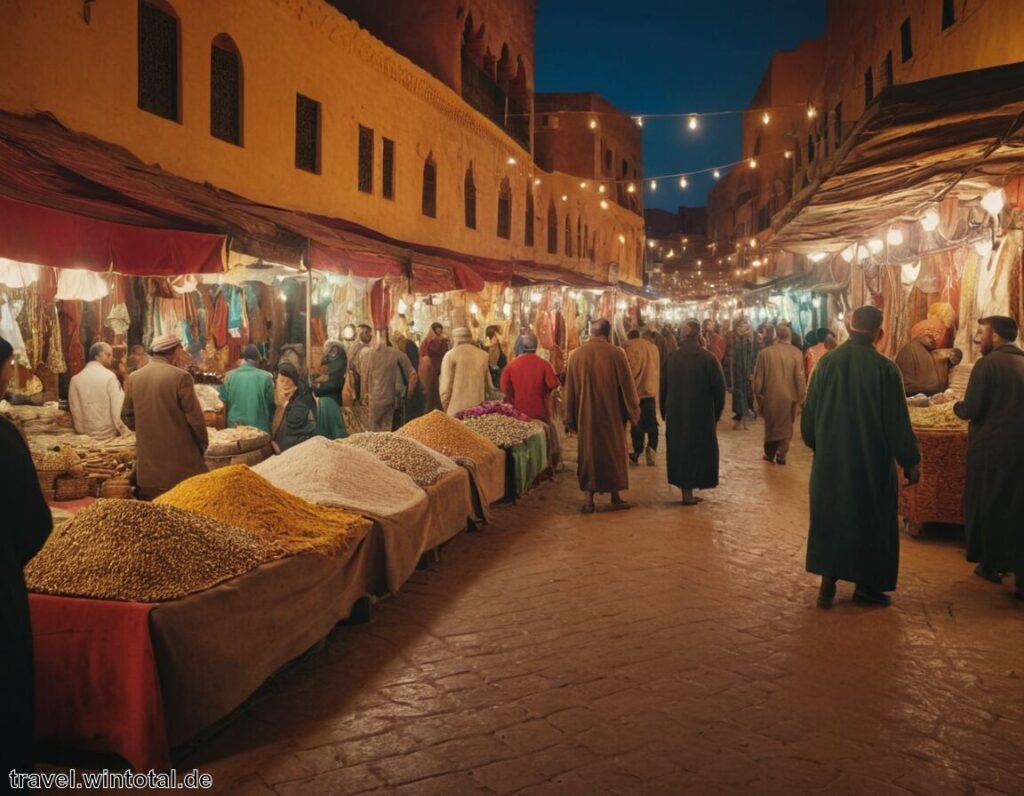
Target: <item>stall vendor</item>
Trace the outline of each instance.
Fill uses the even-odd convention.
[[[97,342],[90,347],[89,354],[90,361],[79,373],[72,377],[69,388],[69,405],[76,433],[93,437],[98,440],[108,440],[129,431],[120,418],[124,395],[117,375],[113,369],[113,348],[105,342]]]
[[[136,433],[136,466],[133,475],[133,483],[137,496],[143,499],[153,499],[186,479],[207,471],[204,454],[208,445],[208,435],[202,410],[191,374],[172,364],[181,349],[181,339],[175,334],[165,334],[153,340],[151,347],[152,358],[145,366],[128,377],[121,416],[124,423]]]
[[[909,396],[918,394],[935,395],[943,392],[949,387],[949,372],[951,367],[959,363],[962,356],[959,351],[954,350],[951,355],[939,354],[936,349],[945,331],[938,325],[926,321],[914,326],[912,333],[913,339],[898,352],[895,359],[896,363],[903,375],[905,392]]]
[[[273,379],[270,373],[260,368],[260,355],[258,347],[250,343],[243,348],[241,365],[228,373],[224,383],[218,389],[219,396],[226,406],[226,427],[243,426],[251,426],[269,433],[275,408]]]

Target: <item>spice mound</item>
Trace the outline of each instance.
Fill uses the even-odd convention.
[[[967,431],[968,423],[954,414],[952,402],[925,407],[908,406],[911,424],[915,429],[932,430],[950,430]]]
[[[408,476],[389,467],[372,454],[353,446],[339,444],[322,437],[314,437],[257,465],[253,470],[277,487],[307,500],[327,506],[339,506],[375,517],[384,517],[424,507],[427,500],[426,493]]]
[[[243,574],[284,553],[277,545],[251,532],[188,511],[131,500],[103,499],[80,511],[51,536],[46,545],[25,568],[26,583],[31,591],[67,596],[142,602],[159,602],[177,599]]]
[[[427,447],[416,440],[387,432],[366,432],[353,435],[337,442],[357,447],[370,453],[386,465],[407,475],[420,487],[429,486],[441,479],[444,475],[457,469],[456,464],[443,455]]]
[[[196,512],[222,522],[234,524],[279,545],[289,554],[308,552],[331,555],[341,549],[349,538],[361,538],[371,527],[371,522],[357,515],[334,509],[323,508],[275,486],[245,465],[230,465],[190,478],[156,499],[155,503]]]
[[[451,458],[458,457],[466,458],[478,463],[494,456],[498,451],[494,444],[459,421],[438,410],[435,410],[426,415],[411,421],[395,433],[417,440],[427,446]]]
[[[499,447],[505,449],[513,447],[521,443],[538,432],[537,426],[500,414],[490,414],[482,416],[469,418],[463,421],[467,427],[485,437]]]
[[[475,407],[456,413],[456,419],[463,420],[474,417],[479,417],[494,414],[504,415],[525,422],[530,422],[531,418],[527,415],[518,411],[510,404],[500,401],[487,401]]]

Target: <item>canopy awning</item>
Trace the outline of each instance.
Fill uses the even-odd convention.
[[[824,163],[818,177],[791,200],[774,218],[767,247],[803,253],[838,251],[893,222],[918,218],[928,207],[948,196],[972,201],[1006,178],[1024,171],[1024,62],[887,87],[865,112],[838,151]]]

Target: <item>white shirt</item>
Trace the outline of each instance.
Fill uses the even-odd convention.
[[[96,361],[90,361],[82,371],[71,379],[69,391],[69,404],[76,432],[101,440],[106,440],[127,432],[127,428],[122,422],[120,418],[124,395],[116,374]]]
[[[442,403],[449,415],[454,415],[461,411],[474,407],[484,402],[487,386],[492,386],[489,369],[489,354],[471,343],[460,343],[446,353],[442,361],[439,385],[439,390]]]

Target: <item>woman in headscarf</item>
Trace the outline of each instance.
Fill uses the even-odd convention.
[[[306,382],[292,363],[286,361],[279,364],[275,393],[276,409],[272,429],[272,438],[275,451],[279,453],[317,435],[317,406]]]
[[[326,342],[321,362],[322,372],[313,385],[312,391],[319,399],[317,433],[329,439],[340,439],[348,436],[341,410],[341,396],[344,386],[347,367],[347,358],[343,344],[338,341],[332,340]]]
[[[3,507],[4,519],[0,533],[0,636],[3,640],[3,652],[0,656],[0,769],[6,782],[9,771],[31,772],[33,768],[34,714],[34,678],[33,645],[27,594],[23,572],[24,565],[41,549],[52,528],[51,514],[42,494],[27,444],[15,426],[5,419],[0,418],[0,503]],[[10,343],[0,337],[0,396],[6,394],[13,370],[14,351]]]

